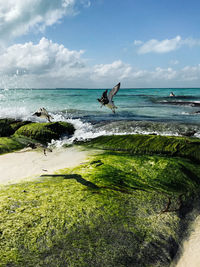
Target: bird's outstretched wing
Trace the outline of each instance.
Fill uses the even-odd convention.
[[[120,83],[117,84],[117,85],[113,87],[113,89],[109,92],[108,97],[109,101],[112,101],[112,97],[113,99],[114,95],[116,95],[116,94],[120,88]]]

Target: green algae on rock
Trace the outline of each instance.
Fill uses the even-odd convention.
[[[199,194],[200,186],[200,167],[193,159],[199,162],[199,141],[195,139],[171,137],[141,136],[112,136],[100,137],[84,144],[89,147],[102,148],[107,150],[93,156],[85,163],[75,168],[60,170],[53,174],[45,175],[35,181],[3,187],[0,191],[0,263],[4,266],[112,266],[165,267],[169,266],[176,254],[188,223],[191,219],[189,212],[193,207],[193,200]]]
[[[0,154],[2,154],[15,151],[21,149],[25,147],[25,144],[21,143],[17,138],[11,137],[0,137]]]
[[[200,140],[196,138],[179,137],[171,136],[147,135],[141,135],[137,134],[135,135],[121,135],[105,136],[101,136],[86,142],[85,143],[86,146],[96,148],[117,151],[126,151],[130,153],[139,155],[148,154],[153,154],[174,156],[178,156],[188,158],[193,160],[200,161]],[[84,144],[83,142],[79,143]]]
[[[50,123],[32,123],[21,127],[15,132],[15,136],[20,136],[20,135],[28,137],[41,142],[44,143],[50,142],[53,139],[58,139],[63,135],[71,135],[73,134],[75,130],[73,125],[69,123],[65,122],[54,122]]]
[[[200,167],[196,164],[187,159],[145,155],[139,156],[117,152],[109,152],[93,156],[89,161],[75,168],[57,171],[56,174],[44,175],[37,181],[3,187],[0,192],[0,261],[2,265],[23,266],[113,266],[169,266],[177,251],[184,230],[181,220],[182,209],[179,205],[177,196],[184,194],[184,202],[187,202],[188,194],[195,194],[199,189]],[[169,195],[171,200],[170,212],[161,212],[167,203]]]
[[[17,129],[21,128],[20,127],[25,125],[31,123],[30,121],[24,121],[6,118],[4,119],[0,119],[0,137],[7,137],[13,135]]]

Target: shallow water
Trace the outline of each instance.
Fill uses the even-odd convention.
[[[45,121],[31,115],[41,107],[45,107],[54,118],[54,121],[62,120],[72,122],[77,129],[74,138],[79,139],[92,138],[104,134],[150,133],[155,133],[167,135],[176,135],[187,134],[193,132],[195,137],[200,137],[200,100],[200,88],[193,89],[187,88],[181,89],[173,89],[176,97],[168,97],[172,89],[124,89],[122,87],[114,98],[115,104],[118,108],[115,114],[105,107],[101,108],[97,100],[101,95],[104,89],[18,89],[0,90],[0,118],[8,117],[34,121]]]

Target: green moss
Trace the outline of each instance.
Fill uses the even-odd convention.
[[[0,119],[0,137],[7,137],[13,135],[15,131],[21,127],[22,126],[30,123],[30,121],[23,121],[12,119]]]
[[[16,131],[15,134],[16,136],[20,136],[20,135],[32,138],[33,139],[37,140],[44,143],[50,142],[53,139],[58,139],[62,136],[60,135],[71,135],[73,134],[75,130],[72,124],[64,122],[55,122],[51,123],[33,123],[23,126]]]
[[[110,190],[113,186],[113,190],[117,189],[127,189],[127,192],[132,192],[132,190],[142,190],[147,192],[154,191],[170,195],[188,194],[186,193],[192,194],[199,191],[200,187],[200,168],[199,164],[195,164],[189,160],[177,157],[171,158],[153,155],[155,156],[138,156],[127,154],[115,153],[114,152],[100,155],[96,155],[94,160],[89,163],[75,169],[74,172],[86,179],[89,177],[99,188],[109,186]]]
[[[178,158],[171,158],[156,156],[136,156],[119,153],[107,153],[94,156],[86,163],[74,168],[61,170],[54,174],[42,177],[38,181],[4,187],[0,192],[0,263],[4,266],[144,266],[169,266],[176,251],[183,230],[180,221],[179,212],[161,212],[165,207],[170,195],[172,203],[170,209],[175,211],[179,205],[177,197],[181,194],[185,194],[184,201],[187,201],[187,195],[197,193],[199,187],[200,167],[189,160]]]
[[[84,144],[89,147],[111,150],[118,151],[125,151],[129,152],[133,154],[157,154],[175,156],[179,156],[184,157],[198,161],[200,161],[200,141],[199,139],[183,137],[162,136],[150,135],[117,135],[113,136],[104,136],[98,137],[89,141]]]
[[[2,187],[0,191],[0,265],[5,266],[121,266],[164,266],[169,266],[173,259],[183,236],[186,224],[192,218],[186,214],[192,208],[191,199],[199,195],[200,185],[200,166],[192,160],[199,161],[199,141],[195,139],[152,136],[129,135],[125,136],[100,137],[85,144],[86,146],[107,149],[106,153],[94,155],[86,163],[74,168],[60,170],[53,174],[44,175],[34,182],[25,183]],[[32,129],[35,134],[26,134],[37,140],[37,133],[49,131],[48,124],[32,124],[22,127],[17,131],[20,135],[20,129],[25,127],[25,133]],[[15,141],[21,142],[19,137]],[[181,218],[184,217],[184,224]]]
[[[148,194],[148,198],[144,198],[147,193],[135,192],[132,196],[110,190],[102,189],[99,193],[86,187],[72,179],[64,179],[61,177],[56,179],[50,179],[38,184],[28,184],[12,186],[1,192],[1,199],[0,250],[0,262],[3,264],[9,264],[13,266],[46,266],[50,263],[50,266],[120,266],[126,266],[129,261],[136,264],[141,261],[144,261],[142,249],[145,243],[158,238],[157,235],[161,229],[163,234],[176,238],[176,234],[167,223],[171,220],[175,225],[180,220],[173,214],[172,216],[155,214],[151,207],[153,199],[158,196],[153,194]],[[157,206],[153,206],[159,213],[159,206],[157,201]],[[159,196],[159,201],[163,204],[164,200]],[[167,251],[167,245],[161,249]]]
[[[4,137],[0,137],[0,154],[11,152],[21,149],[25,147],[25,144],[24,144],[20,142],[15,138]]]

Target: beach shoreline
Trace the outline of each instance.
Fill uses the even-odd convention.
[[[30,180],[34,178],[38,177],[43,174],[51,174],[60,169],[73,167],[77,166],[81,163],[86,161],[89,155],[88,151],[75,147],[71,147],[67,148],[56,148],[51,152],[47,152],[45,156],[42,149],[33,150],[27,149],[23,149],[19,151],[14,152],[0,155],[0,185],[4,185],[14,183],[22,182],[25,180]]]

